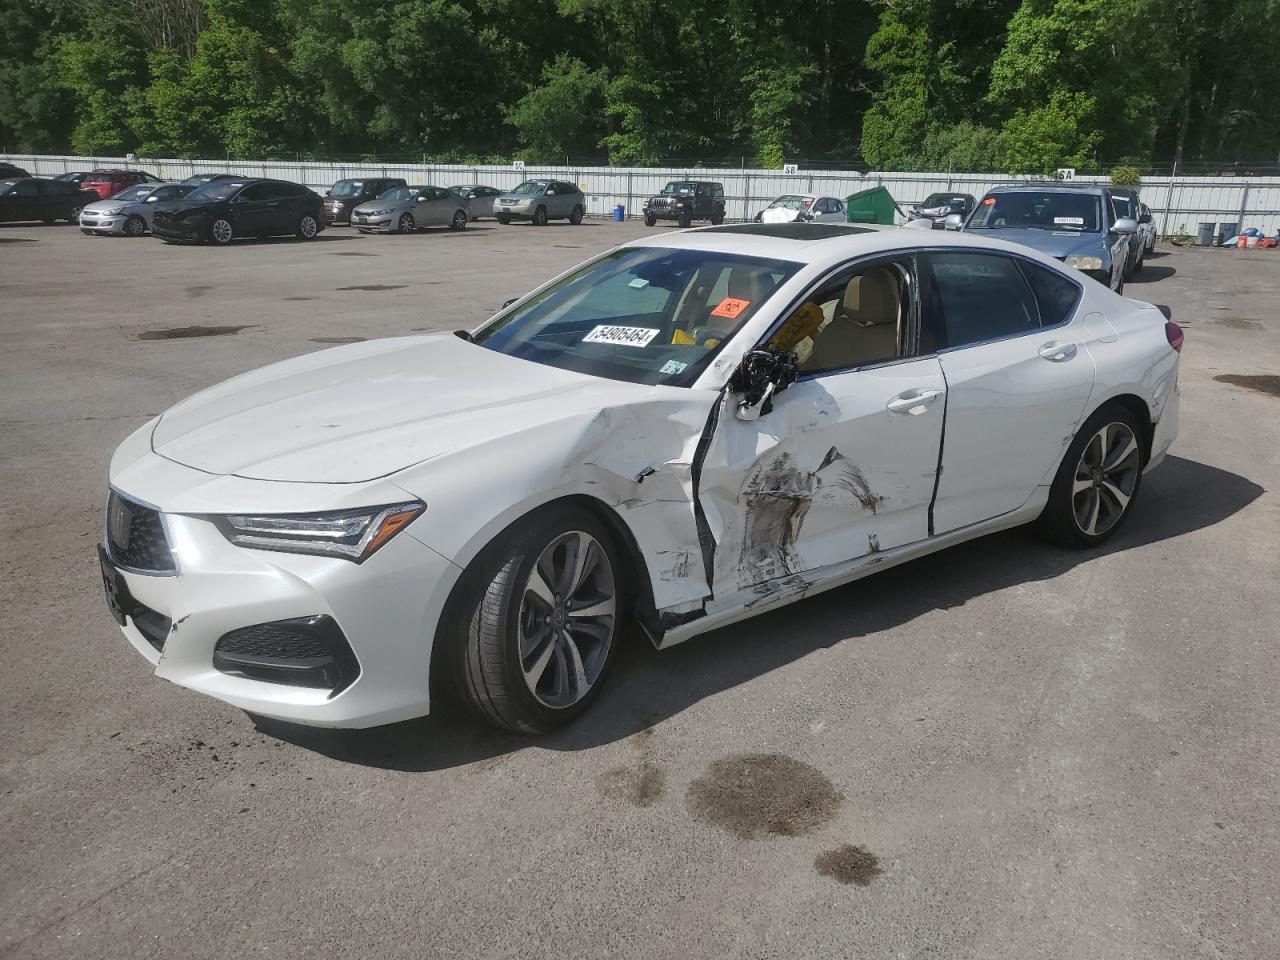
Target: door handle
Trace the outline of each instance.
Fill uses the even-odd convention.
[[[1077,352],[1077,346],[1073,343],[1057,341],[1052,341],[1041,346],[1038,351],[1040,357],[1053,362],[1062,362],[1073,358]]]
[[[928,405],[938,397],[942,395],[943,391],[936,389],[917,389],[900,394],[889,400],[885,407],[891,412],[918,415],[925,413]]]

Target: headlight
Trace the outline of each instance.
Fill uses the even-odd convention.
[[[1064,259],[1066,264],[1082,271],[1091,270],[1101,270],[1105,268],[1102,259],[1098,257],[1080,256],[1070,256]]]
[[[395,504],[317,514],[229,515],[212,518],[219,530],[231,543],[247,548],[336,557],[361,563],[402,530],[427,508],[421,501]]]

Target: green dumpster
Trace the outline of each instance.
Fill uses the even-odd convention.
[[[867,223],[893,225],[895,221],[894,214],[897,205],[888,190],[883,185],[857,192],[846,198],[847,221],[851,223]]]

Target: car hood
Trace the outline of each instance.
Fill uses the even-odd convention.
[[[365,201],[353,207],[352,213],[363,213],[367,214],[374,211],[385,210],[397,210],[404,207],[410,203],[410,201],[400,200],[376,200]]]
[[[764,210],[761,214],[761,221],[765,223],[786,223],[795,222],[801,219],[801,211],[789,208],[779,207],[772,207]]]
[[[1093,233],[1084,234],[1024,228],[996,228],[992,229],[977,229],[970,231],[976,236],[998,239],[1027,246],[1048,256],[1060,259],[1070,255],[1095,254],[1106,247],[1101,234]]]
[[[322,351],[255,370],[197,394],[163,413],[152,435],[152,449],[159,455],[205,472],[276,481],[354,483],[375,479],[456,450],[593,409],[634,402],[645,397],[655,388],[589,376],[504,355],[448,334],[371,341]]]
[[[175,216],[216,209],[224,206],[227,201],[217,200],[199,200],[195,201],[183,200],[178,201],[158,202],[153,206],[153,213],[162,213]]]
[[[107,210],[119,208],[129,208],[135,206],[135,201],[122,201],[114,199],[99,200],[89,203],[83,208],[84,212],[94,214],[103,212]]]

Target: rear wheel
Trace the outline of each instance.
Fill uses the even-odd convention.
[[[450,672],[463,699],[487,722],[520,733],[544,732],[563,726],[582,713],[598,693],[617,646],[620,621],[626,611],[620,567],[609,533],[593,515],[577,507],[553,507],[516,524],[480,556],[462,582]]]
[[[68,223],[78,223],[80,214],[83,208],[82,206],[77,205],[71,207],[68,212],[68,216],[66,219]]]
[[[469,219],[465,211],[458,209],[455,213],[451,222],[451,229],[456,230],[461,230],[466,228]]]
[[[123,225],[123,231],[127,237],[142,237],[146,230],[146,225],[145,221],[141,216],[135,215],[130,215]]]
[[[233,238],[234,234],[233,228],[229,221],[224,218],[218,218],[213,221],[209,229],[209,235],[212,242],[218,245],[228,245]]]
[[[538,206],[533,215],[532,221],[535,226],[545,226],[548,221],[548,217],[546,209],[544,206]]]
[[[300,217],[296,226],[295,233],[298,238],[305,240],[310,240],[315,238],[319,231],[319,227],[318,222],[314,216],[310,214],[304,214]]]
[[[1144,464],[1140,426],[1132,413],[1120,405],[1108,405],[1096,412],[1081,429],[1067,452],[1052,485],[1049,499],[1038,521],[1041,530],[1054,540],[1068,546],[1090,547],[1103,543],[1121,527],[1139,490]]]
[[[574,225],[578,225],[582,223],[584,216],[584,211],[581,205],[574,206],[574,208],[569,217],[569,222]]]
[[[402,234],[411,233],[416,229],[415,221],[411,213],[406,212],[400,216],[397,226],[397,231]]]
[[[718,226],[724,223],[724,210],[716,210],[712,215],[710,221],[712,225]]]

